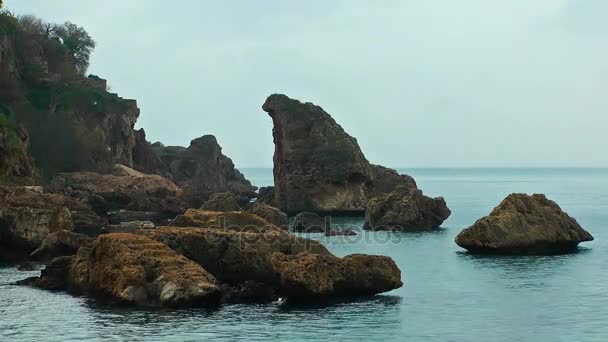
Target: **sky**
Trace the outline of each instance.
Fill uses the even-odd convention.
[[[295,1],[284,0],[178,1],[132,0],[5,0],[5,6],[17,14],[33,14],[52,22],[71,21],[86,28],[97,43],[89,71],[108,80],[112,90],[124,98],[136,98],[142,113],[136,127],[144,127],[150,141],[161,141],[166,145],[188,145],[191,139],[210,133],[216,136],[224,151],[240,167],[272,167],[273,149],[271,120],[261,107],[268,94],[279,93],[324,107],[348,133],[356,138],[369,161],[391,167],[608,167],[608,0],[403,0],[399,1],[319,0]]]

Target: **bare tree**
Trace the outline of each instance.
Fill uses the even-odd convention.
[[[52,32],[53,25],[44,21],[41,19],[33,15],[22,15],[17,18],[19,23],[19,28],[23,31],[36,34],[44,35],[49,38]]]
[[[64,46],[70,50],[74,57],[76,69],[79,73],[84,74],[88,68],[90,55],[96,45],[95,41],[90,36],[83,27],[80,27],[70,22],[67,22],[61,25],[55,25],[52,29],[52,36],[55,37],[60,38]]]

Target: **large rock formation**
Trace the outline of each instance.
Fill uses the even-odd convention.
[[[528,195],[524,194],[511,194],[502,201],[489,215],[478,220],[470,227],[463,230],[456,238],[456,244],[472,252],[479,253],[520,254],[548,254],[572,251],[581,242],[594,240],[592,236],[579,225],[575,219],[567,215],[558,205],[541,194]]]
[[[137,169],[144,170],[162,175],[172,180],[178,185],[184,189],[185,194],[193,197],[189,204],[194,207],[199,207],[211,194],[219,192],[230,192],[240,196],[251,198],[256,196],[255,192],[256,188],[236,169],[231,159],[224,155],[220,146],[213,135],[206,135],[199,138],[192,140],[188,148],[176,146],[165,146],[159,143],[151,144],[142,142],[138,143],[138,150],[136,164]],[[143,133],[138,133],[141,141]]]
[[[434,229],[438,227],[450,216],[451,212],[447,207],[443,198],[430,198],[423,195],[421,190],[413,188],[408,188],[404,186],[398,186],[393,192],[373,198],[368,202],[365,213],[365,222],[364,229],[377,230],[410,231]]]
[[[390,258],[378,256],[354,255],[339,258],[333,255],[317,241],[297,237],[265,222],[266,229],[243,230],[234,226],[184,227],[161,227],[157,229],[136,231],[132,234],[109,234],[98,237],[92,245],[81,247],[75,256],[54,258],[38,278],[29,279],[23,283],[51,289],[65,289],[114,299],[119,301],[145,305],[167,305],[176,306],[208,303],[215,303],[220,291],[225,302],[266,302],[274,300],[279,296],[286,296],[294,300],[309,300],[328,297],[352,297],[389,291],[402,286],[400,270]],[[264,221],[257,216],[243,212],[232,212],[231,222]],[[207,212],[202,214],[212,218],[226,213]]]
[[[416,190],[416,184],[412,177],[399,174],[395,171],[384,167],[370,164],[361,151],[356,139],[347,134],[333,118],[320,107],[310,103],[302,103],[286,96],[274,94],[267,98],[262,108],[271,116],[274,125],[273,136],[275,145],[274,164],[274,187],[272,204],[290,214],[306,211],[321,212],[363,212],[368,200],[381,194],[391,192],[399,184]],[[268,195],[266,190],[263,198]]]

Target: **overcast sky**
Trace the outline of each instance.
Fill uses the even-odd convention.
[[[5,5],[18,14],[34,14],[52,22],[71,21],[85,27],[99,44],[92,58],[90,72],[108,79],[113,91],[126,98],[136,98],[142,111],[137,127],[145,127],[149,140],[187,146],[192,138],[213,133],[238,167],[272,166],[273,147],[270,118],[260,109],[267,95],[277,92],[324,107],[350,134],[357,138],[369,161],[392,167],[560,166],[608,166],[608,0],[428,0],[376,1],[338,0],[208,1],[100,0],[5,0]]]

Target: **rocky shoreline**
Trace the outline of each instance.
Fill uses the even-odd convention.
[[[295,100],[281,94],[270,95],[261,107],[273,121],[274,159],[274,186],[259,189],[250,183],[223,152],[215,137],[209,134],[192,140],[188,148],[147,142],[145,130],[134,128],[140,113],[135,100],[124,99],[107,91],[105,79],[79,74],[70,53],[58,55],[50,38],[17,29],[0,33],[0,71],[0,80],[8,89],[0,104],[0,261],[21,262],[35,259],[49,262],[39,277],[23,280],[21,284],[101,298],[132,305],[173,307],[212,306],[224,303],[267,303],[285,297],[295,301],[325,300],[330,297],[351,298],[387,292],[403,286],[401,270],[391,257],[359,254],[337,257],[316,241],[292,233],[324,233],[327,237],[358,234],[351,230],[333,230],[327,216],[346,214],[365,216],[364,230],[403,232],[432,230],[441,226],[452,214],[443,197],[426,197],[413,178],[368,161],[356,141],[320,106]],[[544,195],[511,194],[491,213],[457,235],[456,244],[474,253],[541,254],[570,251],[594,238]],[[32,74],[27,66],[35,65],[40,72]]]

